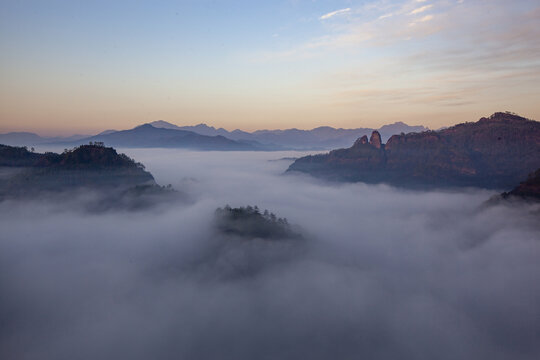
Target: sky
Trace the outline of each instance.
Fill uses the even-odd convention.
[[[180,1],[164,0],[142,1],[33,1],[0,1],[0,132],[31,131],[46,135],[100,132],[106,129],[125,129],[156,120],[164,120],[180,125],[207,124],[232,130],[238,128],[245,130],[288,128],[308,129],[324,125],[347,128],[376,127],[398,121],[435,128],[477,119],[499,111],[512,111],[529,118],[540,119],[540,2],[536,0],[419,0],[309,1],[297,0],[257,1]]]

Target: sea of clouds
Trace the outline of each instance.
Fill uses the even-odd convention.
[[[292,161],[279,159],[303,154],[283,152],[198,152],[170,149],[123,149],[128,155],[145,164],[160,185],[170,184],[185,195],[181,200],[138,211],[115,210],[89,213],[82,204],[94,195],[80,192],[67,197],[0,202],[0,357],[6,359],[452,359],[540,359],[540,227],[534,206],[487,206],[483,204],[495,193],[476,189],[457,191],[408,191],[383,185],[325,183],[302,175],[282,175]],[[256,205],[302,227],[306,240],[284,257],[289,248],[259,240],[228,244],[227,251],[221,251],[227,239],[216,233],[212,226],[214,210],[226,204],[233,206]],[[247,261],[262,264],[251,273],[236,273]]]

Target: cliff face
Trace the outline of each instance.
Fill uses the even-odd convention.
[[[340,181],[357,181],[371,183],[387,183],[398,186],[422,188],[426,187],[471,186],[490,188],[511,188],[533,170],[540,167],[540,123],[507,113],[496,113],[488,118],[483,118],[474,123],[465,123],[443,130],[392,136],[386,144],[380,144],[380,136],[374,132],[368,144],[364,139],[359,139],[351,148],[335,150],[327,154],[301,158],[291,165],[288,171],[299,171],[323,178]]]

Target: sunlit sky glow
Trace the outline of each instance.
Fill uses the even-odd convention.
[[[126,129],[142,123],[161,119],[181,125],[204,123],[229,129],[311,128],[323,125],[338,127],[376,127],[396,120],[435,128],[464,121],[472,121],[497,111],[512,111],[540,121],[540,2],[536,0],[477,0],[257,1],[119,1],[28,1],[0,1],[0,132],[27,130],[45,134],[91,133],[107,129]]]

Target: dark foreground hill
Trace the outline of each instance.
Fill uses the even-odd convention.
[[[351,148],[335,150],[325,154],[304,157],[297,160],[289,167],[288,172],[302,172],[330,180],[373,183],[386,183],[397,186],[416,188],[469,186],[488,188],[512,188],[531,172],[540,167],[540,123],[509,113],[496,113],[488,118],[483,118],[474,123],[464,123],[442,130],[391,136],[386,144],[382,144],[379,132],[373,132],[370,141],[365,136],[357,140]]]
[[[16,196],[33,195],[43,192],[58,192],[78,188],[105,189],[120,189],[124,191],[130,187],[155,185],[153,176],[145,170],[143,165],[135,161],[124,154],[118,154],[115,149],[98,145],[84,145],[60,154],[50,152],[42,154],[31,152],[24,148],[0,145],[0,198]]]

